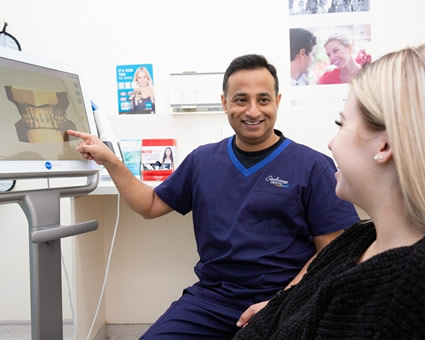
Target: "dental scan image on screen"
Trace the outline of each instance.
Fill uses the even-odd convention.
[[[0,150],[0,159],[5,160],[82,160],[81,156],[75,149],[79,142],[75,137],[71,137],[66,134],[66,130],[73,129],[90,133],[86,107],[83,98],[78,75],[0,57],[0,114],[1,118],[0,133],[1,137]]]

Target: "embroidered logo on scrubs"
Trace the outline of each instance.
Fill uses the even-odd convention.
[[[270,175],[264,179],[271,184],[277,187],[283,187],[281,188],[289,187],[289,182],[285,180],[283,180],[278,177],[276,177],[276,178]]]

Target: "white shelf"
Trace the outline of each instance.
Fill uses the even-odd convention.
[[[99,183],[96,189],[89,194],[92,195],[117,195],[118,191],[115,185],[111,179],[110,177],[102,176],[101,176],[99,180]],[[143,183],[148,185],[154,188],[155,187],[159,185],[163,181],[143,181]]]
[[[191,111],[185,112],[176,112],[172,111],[171,114],[174,115],[217,115],[221,114],[220,115],[224,114],[224,111],[207,111],[189,112]]]

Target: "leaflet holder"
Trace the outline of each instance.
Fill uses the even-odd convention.
[[[193,114],[218,113],[223,113],[223,108],[220,99],[222,92],[221,86],[224,72],[207,72],[186,71],[179,73],[170,73],[170,104],[173,114],[185,114],[189,113]]]
[[[60,225],[60,198],[83,195],[93,191],[97,186],[99,178],[97,170],[87,174],[75,173],[57,174],[52,177],[87,177],[87,181],[83,186],[48,188],[24,191],[0,193],[0,203],[18,203],[24,211],[29,224],[30,279],[31,287],[31,331],[33,340],[56,339],[63,339],[62,297],[61,270],[61,252],[60,243],[62,238],[92,231],[97,229],[99,223],[95,220],[66,226]],[[13,179],[19,179],[19,175],[14,174]],[[1,176],[1,179],[8,179]]]

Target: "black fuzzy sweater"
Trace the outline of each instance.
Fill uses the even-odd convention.
[[[243,328],[239,331],[233,339],[253,340],[258,339],[396,339],[425,339],[425,238],[411,246],[393,249],[377,255],[361,264],[357,264],[359,257],[377,237],[373,222],[360,222],[347,230],[322,251],[309,267],[307,273],[299,284],[285,291],[281,292]]]

